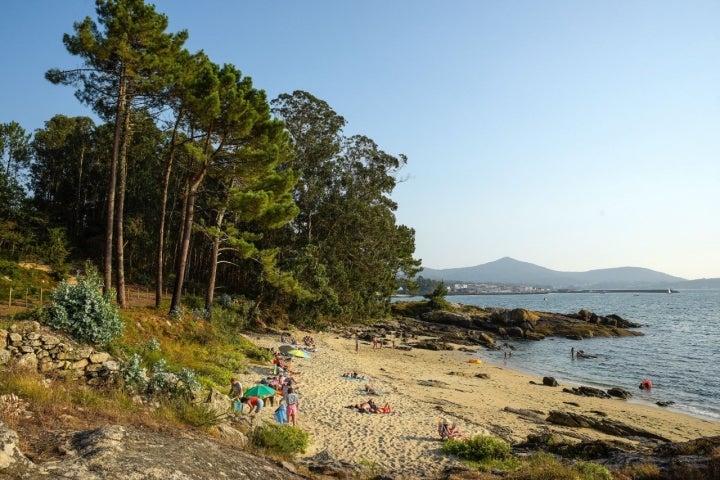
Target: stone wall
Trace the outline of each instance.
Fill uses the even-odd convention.
[[[34,321],[27,321],[14,324],[7,330],[0,329],[0,365],[13,364],[16,368],[34,370],[47,375],[69,376],[74,379],[83,380],[88,384],[93,386],[104,385],[115,382],[119,374],[120,364],[107,353],[96,351],[93,347],[77,344],[66,338],[61,337]]]

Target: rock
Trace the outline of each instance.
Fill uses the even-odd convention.
[[[554,377],[549,377],[545,376],[547,377],[543,377],[543,385],[548,386],[555,387],[560,386]]]
[[[229,414],[233,406],[229,397],[215,389],[211,389],[204,402],[207,408],[212,411],[217,415],[223,417]]]
[[[8,363],[11,359],[12,355],[8,350],[4,349],[0,349],[0,365],[4,365]]]
[[[37,472],[37,468],[28,458],[23,455],[18,446],[19,440],[16,432],[8,427],[4,422],[0,421],[0,477],[5,478],[28,478]]]
[[[77,432],[69,436],[65,444],[57,449],[65,454],[59,459],[47,461],[39,466],[34,464],[22,454],[18,447],[19,441],[16,433],[0,421],[0,478],[47,480],[62,478],[67,480],[142,479],[184,480],[191,479],[240,478],[252,480],[297,480],[306,478],[294,472],[294,466],[286,462],[277,463],[269,461],[255,454],[215,442],[205,437],[195,436],[188,432],[174,436],[115,425],[107,425],[94,430]]]
[[[37,332],[40,330],[40,326],[39,322],[35,321],[20,321],[10,326],[9,331],[15,333],[22,335],[28,333]]]
[[[23,370],[36,371],[38,368],[38,359],[34,353],[25,353],[18,358],[16,362],[16,368]]]
[[[632,397],[632,393],[622,388],[618,387],[614,387],[606,391],[608,394],[614,397],[623,398],[623,399],[627,399]]]
[[[668,439],[654,433],[612,420],[603,418],[597,419],[583,415],[571,412],[551,411],[547,419],[548,422],[569,427],[574,427],[591,428],[607,434],[625,438],[632,437],[638,437],[663,441],[668,442]]]
[[[245,448],[248,444],[248,438],[245,434],[238,430],[234,428],[228,423],[221,423],[211,428],[211,432],[216,432],[219,438],[231,441],[232,444],[237,446],[241,448]]]
[[[587,396],[601,398],[611,398],[609,394],[604,391],[597,388],[584,386],[568,388],[563,388],[563,392],[570,393],[581,396]]]

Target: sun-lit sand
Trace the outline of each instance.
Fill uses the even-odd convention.
[[[720,422],[707,421],[651,405],[617,399],[600,399],[578,396],[562,392],[562,387],[549,387],[530,383],[542,383],[542,379],[512,371],[512,359],[507,366],[468,363],[470,354],[459,351],[400,350],[387,347],[375,349],[367,342],[360,342],[359,351],[355,353],[355,340],[330,333],[312,333],[318,349],[310,359],[295,359],[292,368],[301,372],[297,377],[301,398],[298,427],[310,433],[312,442],[306,458],[326,450],[331,458],[363,464],[379,472],[392,473],[397,477],[416,478],[431,475],[456,461],[440,452],[441,442],[437,434],[437,424],[443,417],[456,424],[464,435],[492,435],[512,443],[523,441],[532,432],[552,431],[577,439],[611,439],[629,441],[606,435],[591,429],[576,429],[557,426],[508,412],[505,408],[537,411],[543,420],[551,410],[559,410],[594,416],[599,412],[607,413],[607,418],[642,428],[674,441],[679,441],[720,434]],[[365,414],[344,407],[364,401],[372,397],[378,405],[391,404],[391,414]],[[369,396],[362,390],[367,383],[345,379],[340,375],[351,371],[370,377],[372,386],[385,391],[381,396]],[[246,389],[272,370],[269,365],[258,365],[239,377]],[[260,346],[277,348],[280,344],[278,336],[254,336],[248,337]],[[268,407],[260,415],[271,422],[274,408]],[[307,333],[297,332],[296,337],[301,338]],[[481,373],[487,374],[488,378],[476,377]]]

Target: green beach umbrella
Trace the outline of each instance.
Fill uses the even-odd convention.
[[[261,385],[256,385],[250,388],[242,394],[247,397],[265,397],[277,394],[276,390],[269,386],[260,384]]]

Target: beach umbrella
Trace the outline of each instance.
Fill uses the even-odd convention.
[[[269,386],[260,384],[261,385],[256,385],[250,388],[242,394],[247,397],[265,397],[277,394],[276,390]]]
[[[284,351],[285,354],[293,357],[304,358],[310,358],[309,354],[303,350],[297,349],[292,349],[285,352]]]
[[[278,348],[280,352],[285,353],[286,353],[291,350],[296,350],[297,348],[296,346],[290,345],[282,345]]]

